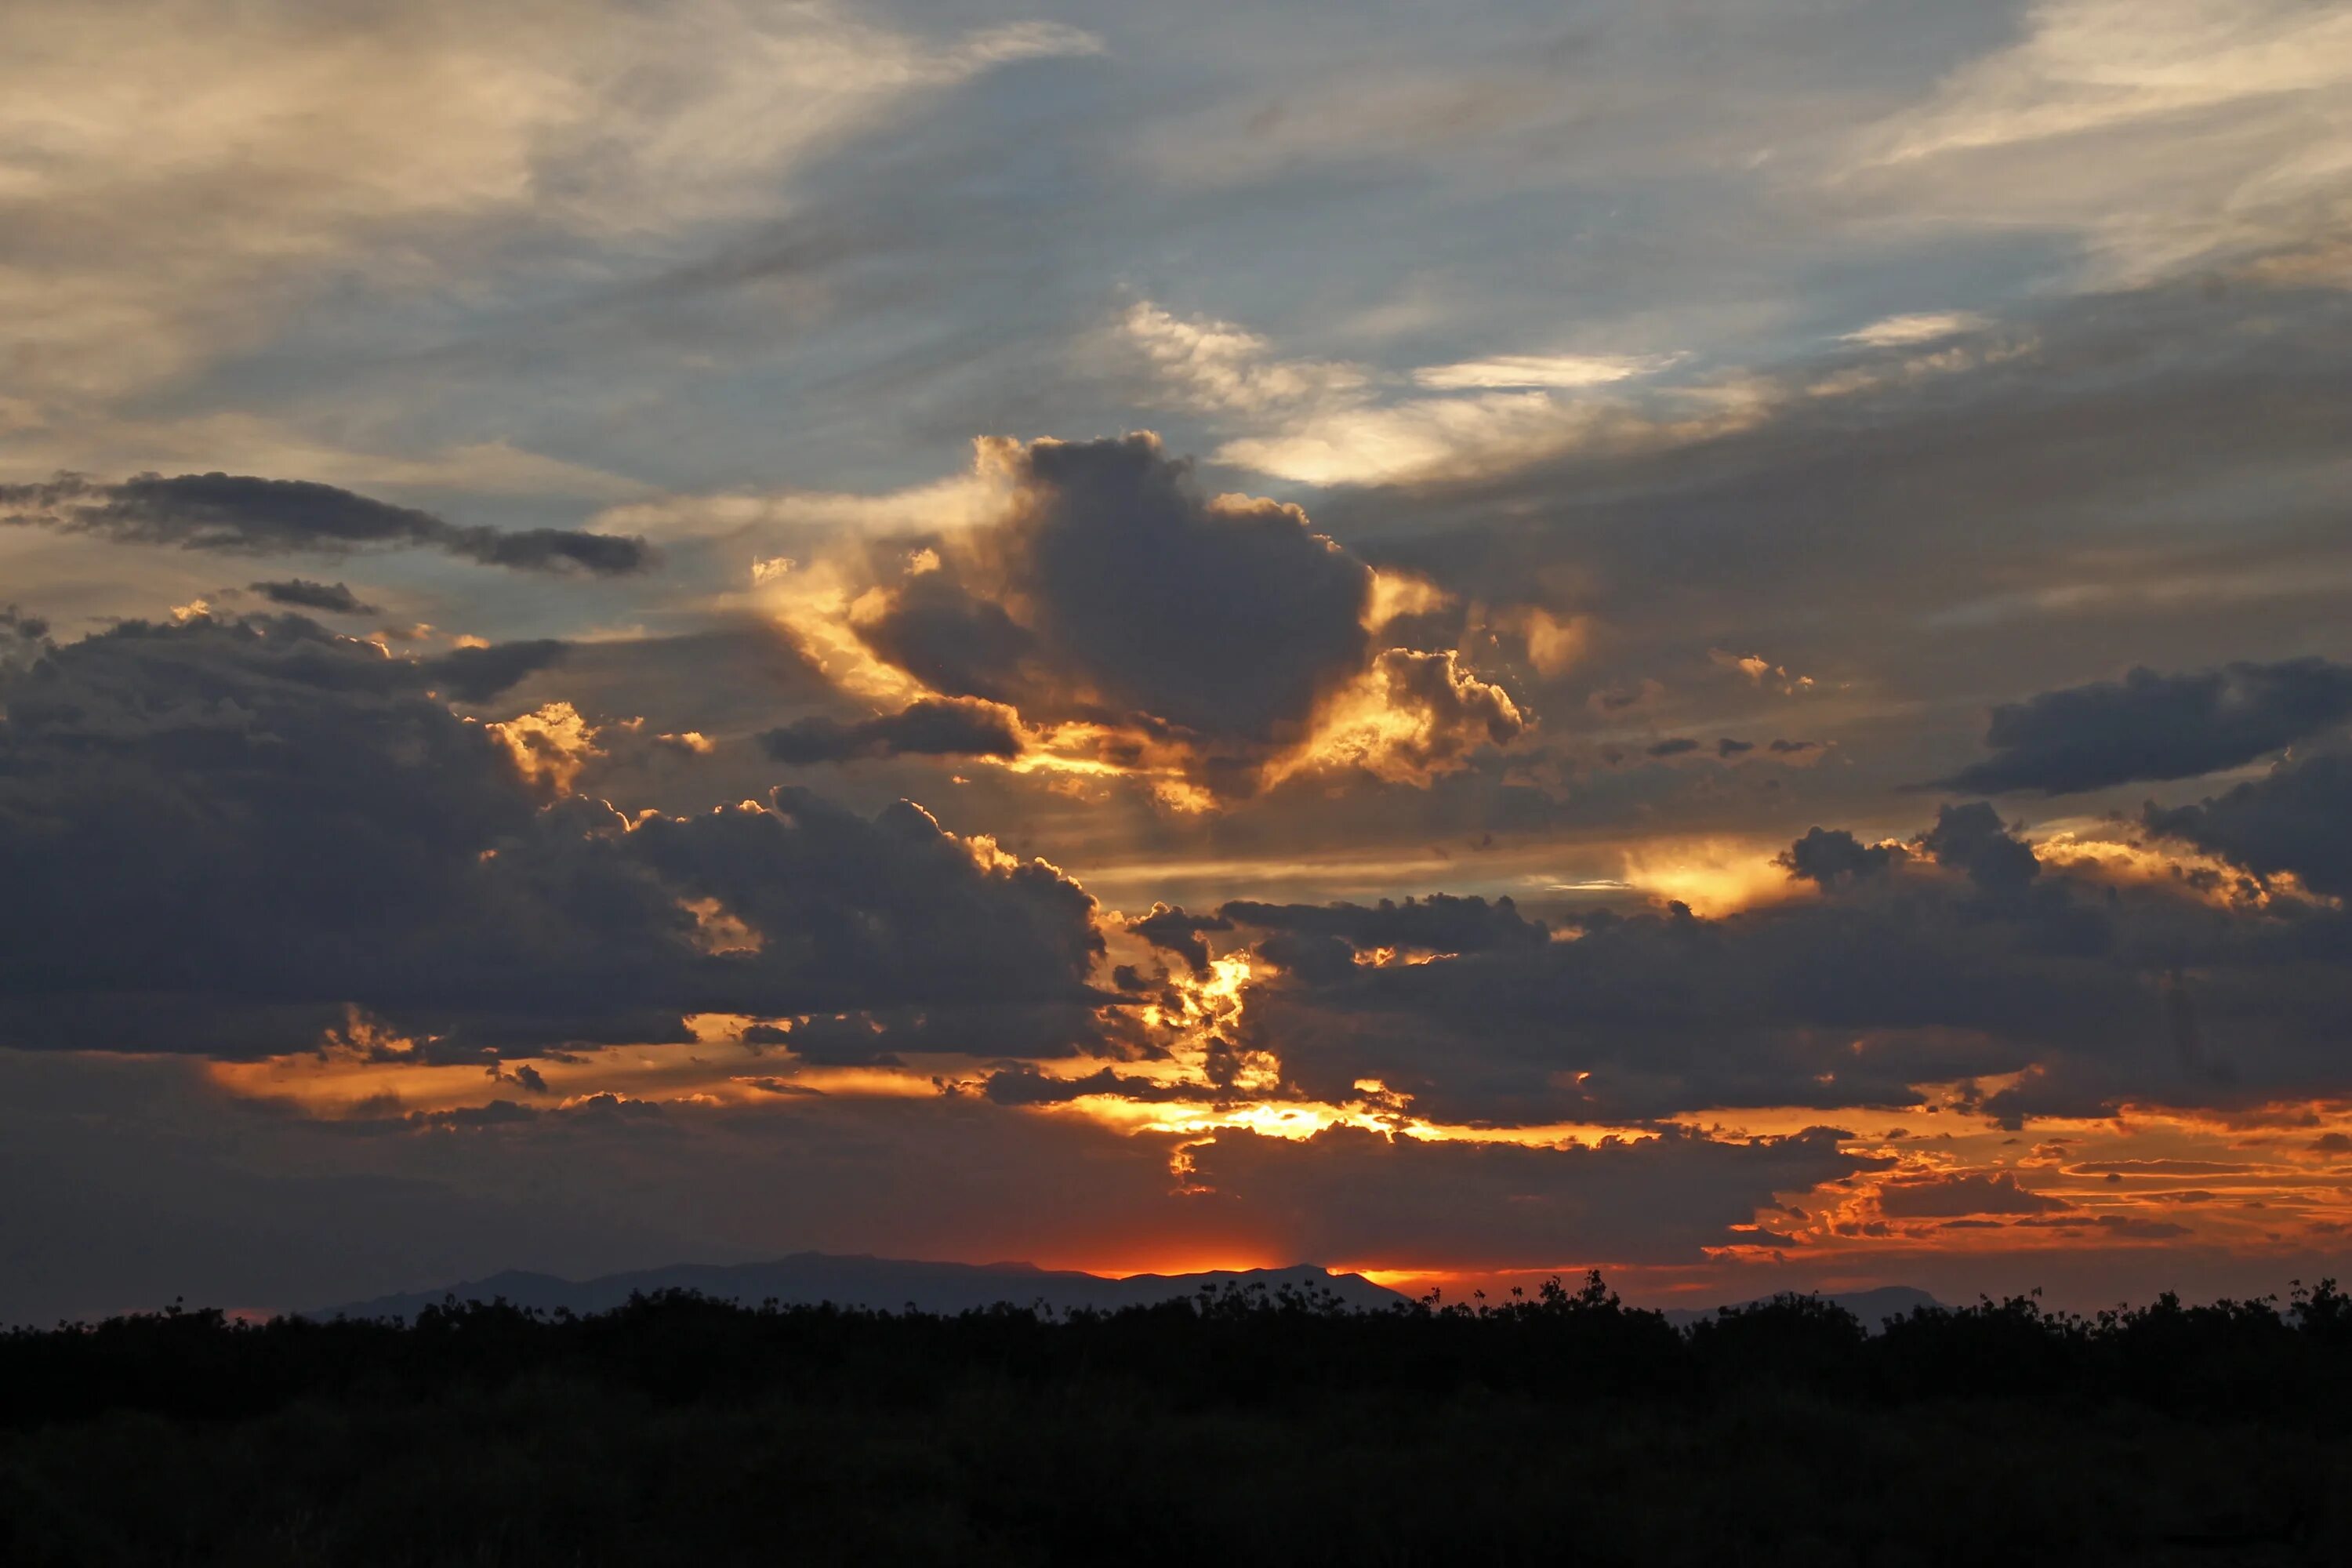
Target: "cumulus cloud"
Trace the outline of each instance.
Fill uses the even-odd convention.
[[[429,662],[401,659],[293,616],[226,623],[199,616],[179,625],[131,624],[48,651],[0,691],[0,870],[14,891],[0,921],[0,1044],[259,1055],[310,1048],[357,1010],[436,1057],[534,1051],[572,1041],[679,1040],[686,1013],[718,1012],[781,1019],[871,1012],[866,1055],[887,1052],[898,1028],[971,1037],[1004,1054],[1057,1052],[1090,1037],[1090,967],[1101,948],[1087,895],[1056,870],[949,834],[905,802],[868,818],[795,790],[695,816],[625,818],[603,803],[562,794],[557,773],[526,772],[496,726],[463,721],[429,691],[480,701],[548,661],[552,644],[466,649]]]
[[[112,484],[69,473],[42,483],[0,485],[0,521],[93,534],[113,541],[246,554],[309,553],[337,555],[373,548],[428,548],[482,563],[535,572],[579,571],[603,577],[646,571],[655,557],[642,539],[549,528],[510,531],[452,523],[430,512],[393,505],[329,485],[212,472],[168,477],[149,472]]]
[[[1158,949],[1178,954],[1195,975],[1205,975],[1211,968],[1211,956],[1204,932],[1231,931],[1234,921],[1225,915],[1195,915],[1164,903],[1156,903],[1147,915],[1129,920],[1127,928]]]
[[[1815,826],[1790,846],[1780,861],[1793,877],[1811,880],[1826,890],[1843,881],[1858,881],[1885,877],[1902,851],[1892,845],[1864,845],[1849,830],[1826,830]]]
[[[1200,496],[1185,463],[1166,458],[1154,437],[1134,436],[1112,442],[995,444],[987,456],[1017,470],[1022,490],[1011,515],[987,533],[954,540],[941,567],[882,591],[857,625],[871,646],[956,695],[1013,700],[1030,719],[1141,715],[1205,735],[1261,742],[1307,721],[1319,700],[1363,667],[1369,637],[1362,625],[1372,588],[1370,569],[1312,531],[1299,509],[1271,501]]]
[[[2313,657],[2264,664],[2235,662],[2212,669],[2169,676],[2136,667],[2124,679],[2049,691],[1994,709],[1986,739],[1995,755],[1943,781],[1947,787],[1987,795],[2032,790],[2047,795],[2070,794],[2132,782],[2180,779],[2232,768],[2352,721],[2352,667]]]
[[[982,441],[978,458],[1003,501],[989,524],[870,542],[849,562],[782,576],[772,586],[782,619],[849,685],[1003,707],[1034,730],[1070,730],[1031,749],[1097,769],[1170,768],[1217,796],[1244,795],[1304,768],[1357,765],[1385,777],[1420,781],[1459,765],[1471,752],[1512,742],[1529,722],[1507,692],[1467,668],[1454,651],[1385,647],[1373,636],[1381,605],[1371,567],[1314,529],[1300,508],[1265,500],[1202,494],[1187,461],[1169,458],[1150,434],[1084,443]]]
[[[1735,1106],[1913,1107],[1937,1083],[1987,1080],[1980,1109],[1997,1118],[2107,1114],[2120,1103],[2191,1104],[2302,1095],[2343,1083],[2327,1022],[2347,1005],[2341,915],[2324,908],[2217,909],[2189,880],[2118,882],[2047,867],[1981,803],[1946,809],[1909,852],[1822,828],[1797,841],[1780,863],[1822,894],[1704,920],[1679,907],[1633,917],[1590,910],[1549,936],[1496,908],[1482,924],[1433,900],[1421,922],[1448,927],[1415,962],[1402,913],[1349,905],[1321,912],[1229,904],[1223,911],[1257,937],[1237,1044],[1274,1056],[1302,1093],[1343,1099],[1358,1080],[1378,1079],[1427,1117],[1530,1122],[1688,1114]],[[2200,1048],[2191,1060],[2174,1043],[2191,996]]]
[[[2281,764],[2263,778],[2238,784],[2221,795],[2179,808],[2147,807],[2143,818],[2149,830],[2221,856],[2263,876],[2290,873],[2315,891],[2336,897],[2352,897],[2352,754],[2330,751]]]

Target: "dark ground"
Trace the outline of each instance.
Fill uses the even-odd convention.
[[[1018,1312],[907,1318],[809,1309],[759,1312],[672,1296],[589,1319],[543,1319],[496,1307],[431,1312],[415,1328],[356,1323],[236,1326],[195,1311],[0,1339],[0,1563],[10,1564],[1032,1563],[1415,1563],[1496,1559],[1631,1563],[2352,1563],[2352,1310],[2327,1286],[2291,1304],[2159,1305],[2090,1321],[2042,1315],[2029,1302],[1916,1314],[1873,1336],[1837,1309],[1790,1300],[1678,1331],[1593,1285],[1492,1310],[1345,1314],[1306,1300],[1218,1300],[1053,1322]]]

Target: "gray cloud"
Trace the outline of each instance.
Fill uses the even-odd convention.
[[[1930,1083],[2023,1074],[1980,1109],[1997,1117],[2107,1114],[2120,1102],[2206,1105],[2344,1092],[2347,1081],[2332,1043],[2352,1009],[2343,963],[2352,933],[2339,911],[2306,905],[2217,907],[2192,882],[2118,884],[2046,867],[1980,803],[1945,809],[1912,854],[1882,853],[1843,832],[1816,829],[1782,859],[1823,894],[1706,921],[1684,912],[1576,917],[1574,940],[1469,941],[1425,937],[1439,954],[1421,963],[1358,963],[1357,956],[1395,936],[1392,914],[1362,905],[1290,912],[1227,906],[1236,923],[1265,931],[1238,1043],[1276,1056],[1300,1093],[1344,1100],[1360,1079],[1377,1079],[1442,1121],[1624,1120],[1747,1105],[1916,1106]],[[2192,996],[2198,1050],[2184,1055],[2176,1039]]]
[[[570,654],[572,646],[551,638],[454,649],[449,653],[417,661],[415,668],[433,689],[454,700],[470,704],[487,703],[527,678],[562,663]]]
[[[79,474],[62,474],[45,483],[0,485],[0,522],[63,529],[122,542],[246,554],[299,552],[334,555],[373,548],[428,548],[479,563],[533,572],[581,571],[602,577],[640,573],[653,564],[654,553],[643,539],[548,528],[509,531],[453,523],[433,513],[383,502],[323,483],[212,473],[167,476],[147,472],[110,485]]]
[[[1384,899],[1373,906],[1341,903],[1318,906],[1235,900],[1220,911],[1232,921],[1255,929],[1335,939],[1360,952],[1383,948],[1452,954],[1504,949],[1540,947],[1550,939],[1545,923],[1523,917],[1509,896],[1495,900],[1435,893],[1423,898],[1408,897],[1401,903]]]
[[[1780,862],[1795,877],[1809,879],[1827,890],[1842,880],[1860,880],[1885,876],[1902,852],[1896,847],[1885,845],[1864,846],[1849,830],[1827,830],[1815,826],[1789,847]]]
[[[2248,781],[2216,797],[2177,808],[2147,807],[2142,819],[2150,830],[2218,854],[2263,876],[2291,871],[2315,892],[2338,897],[2352,896],[2352,754],[2329,751],[2283,763],[2261,779]]]
[[[134,623],[50,651],[0,690],[0,871],[14,892],[0,914],[0,1044],[251,1054],[306,1048],[358,1007],[439,1057],[533,1050],[572,1041],[677,1040],[688,1011],[791,1016],[877,1010],[885,1026],[865,1037],[868,1056],[889,1049],[893,1029],[948,1031],[959,1023],[1004,1054],[1067,1049],[1090,1029],[1087,973],[1100,946],[1087,894],[1042,863],[986,866],[919,808],[902,802],[868,819],[798,791],[777,790],[767,805],[634,821],[525,777],[494,731],[457,719],[429,690],[480,700],[550,659],[557,643],[472,649],[419,664],[288,616],[239,622]],[[714,948],[692,907],[709,900],[755,936]]]
[[[1014,719],[998,705],[976,699],[919,700],[898,713],[848,723],[824,716],[813,716],[762,734],[760,739],[764,753],[777,761],[796,765],[842,762],[862,757],[919,756],[985,756],[1003,758],[1020,756],[1025,746]]]
[[[289,580],[258,582],[249,584],[250,591],[257,593],[271,604],[290,608],[343,615],[376,615],[376,608],[359,600],[348,585],[341,582],[322,584],[296,577]]]
[[[1463,1267],[1501,1257],[1541,1258],[1547,1266],[1580,1262],[1652,1262],[1691,1258],[1699,1247],[1734,1243],[1730,1226],[1748,1223],[1775,1191],[1804,1190],[1886,1163],[1839,1148],[1847,1134],[1820,1127],[1784,1138],[1726,1142],[1672,1128],[1655,1138],[1546,1150],[1503,1143],[1430,1142],[1337,1125],[1300,1142],[1226,1130],[1192,1150],[1193,1178],[1246,1210],[1266,1210],[1285,1255],[1362,1264],[1411,1259],[1424,1267]]]
[[[1205,975],[1211,969],[1211,954],[1204,932],[1231,931],[1234,921],[1226,915],[1195,915],[1164,903],[1155,903],[1149,914],[1129,920],[1127,927],[1156,948],[1181,956],[1193,974]]]
[[[1155,437],[1142,434],[1115,440],[994,447],[1022,497],[1007,521],[945,553],[943,565],[886,589],[884,605],[857,629],[877,652],[945,691],[1016,704],[1031,720],[1107,716],[1197,733],[1216,743],[1262,747],[1304,724],[1321,700],[1363,669],[1372,649],[1362,621],[1371,594],[1371,569],[1313,531],[1298,510],[1265,500],[1207,500],[1194,484],[1189,463],[1166,458]]]
[[[1882,1185],[1879,1194],[1880,1209],[1890,1217],[1912,1218],[1999,1215],[2038,1215],[2064,1211],[2070,1207],[2063,1201],[2020,1187],[2013,1174],[2002,1173],[1991,1174],[1966,1173],[1899,1179]]]
[[[2191,777],[2240,765],[2352,719],[2352,668],[2315,657],[2267,664],[2236,662],[2210,670],[2172,676],[2137,667],[2121,680],[2055,690],[1994,709],[1986,739],[1996,756],[1959,771],[1945,786],[1982,795],[2032,790],[2050,795],[2075,793],[2128,782]]]

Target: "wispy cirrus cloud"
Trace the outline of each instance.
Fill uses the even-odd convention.
[[[1955,69],[1923,100],[1861,131],[1832,184],[1877,211],[1955,226],[2030,226],[2080,236],[2093,284],[2145,281],[2193,265],[2243,265],[2270,252],[2303,257],[2305,280],[2345,282],[2340,228],[2352,205],[2352,161],[2341,153],[2352,123],[2352,17],[2339,8],[2280,0],[2217,6],[2201,0],[2041,0],[2027,12],[2021,37]]]
[[[1623,437],[1651,423],[1625,404],[1562,397],[1555,394],[1606,387],[1655,374],[1675,363],[1679,355],[1541,353],[1500,355],[1388,374],[1352,361],[1285,359],[1267,338],[1226,321],[1181,318],[1145,300],[1128,310],[1117,331],[1153,377],[1148,395],[1206,415],[1235,433],[1215,451],[1217,460],[1293,480],[1322,485],[1412,483],[1514,466],[1594,441]]]
[[[796,168],[904,103],[1017,60],[1100,53],[1099,37],[1067,25],[1023,20],[935,40],[888,28],[836,5],[703,0],[656,13],[600,0],[586,8],[488,8],[437,3],[324,17],[302,5],[100,8],[23,5],[0,17],[0,217],[14,239],[0,265],[0,309],[22,322],[19,396],[103,400],[154,383],[263,334],[287,302],[339,278],[394,293],[444,287],[461,271],[477,289],[530,243],[657,247],[688,226],[771,207]]]

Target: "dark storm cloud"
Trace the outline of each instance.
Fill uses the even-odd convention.
[[[375,607],[362,602],[344,583],[323,584],[298,578],[289,580],[256,582],[248,587],[272,604],[290,608],[313,610],[323,613],[347,615],[376,615]]]
[[[1572,939],[1458,944],[1424,963],[1357,963],[1367,949],[1395,938],[1378,910],[1356,905],[1304,912],[1228,906],[1236,923],[1268,932],[1255,946],[1266,963],[1246,989],[1240,1045],[1276,1055],[1300,1093],[1344,1100],[1360,1079],[1377,1079],[1438,1120],[1542,1121],[1650,1117],[1739,1106],[1912,1106],[1931,1083],[2023,1074],[1981,1107],[1995,1117],[2106,1114],[2122,1102],[2203,1105],[2343,1092],[2351,1086],[2332,1043],[2352,1016],[2352,981],[2342,961],[2352,933],[2339,911],[2304,904],[2216,906],[2190,882],[2115,884],[2079,870],[2052,870],[1981,803],[1950,808],[1903,854],[1822,829],[1793,845],[1781,863],[1821,893],[1707,921],[1681,909],[1625,918],[1599,910],[1574,920]],[[2193,1005],[2198,1050],[2183,1055],[2179,1020]]]
[[[483,563],[536,572],[579,570],[601,577],[639,573],[652,564],[655,554],[643,539],[546,528],[509,531],[453,523],[433,513],[379,501],[331,485],[212,472],[168,477],[148,472],[111,485],[78,474],[62,474],[45,483],[0,486],[0,521],[89,533],[121,542],[251,554],[298,552],[337,554],[372,548],[429,548]]]
[[[816,715],[764,733],[759,740],[766,754],[777,761],[797,765],[902,755],[1016,757],[1025,747],[1013,718],[999,706],[978,699],[927,700],[918,700],[898,713],[849,723]]]
[[[2271,664],[2234,662],[2215,669],[2170,676],[2137,667],[2121,680],[2044,692],[2025,701],[1995,707],[1985,740],[1996,754],[1945,780],[1946,787],[1984,795],[2032,790],[2053,795],[2133,782],[2181,779],[2236,767],[2352,719],[2352,667],[2307,658]]]
[[[2021,891],[2041,873],[2038,859],[2030,846],[2012,837],[1989,803],[1940,806],[1936,825],[1919,839],[1920,845],[1941,864],[1958,869],[1987,894],[2008,894]]]
[[[2238,784],[2222,795],[2175,809],[2147,806],[2143,818],[2149,830],[2217,854],[2258,874],[2292,873],[2315,892],[2335,897],[2352,897],[2352,754],[2330,751],[2281,763],[2264,777]]]
[[[570,645],[553,639],[537,639],[457,649],[415,664],[432,689],[451,700],[469,704],[487,703],[525,679],[562,662],[571,654]]]
[[[1326,695],[1364,668],[1371,646],[1362,622],[1371,591],[1371,569],[1311,530],[1299,510],[1270,501],[1204,498],[1186,461],[1168,458],[1153,436],[1087,442],[992,445],[992,459],[1007,466],[1018,498],[1007,520],[885,594],[885,605],[857,628],[875,651],[945,691],[1017,704],[1030,719],[1137,716],[1217,739],[1264,743],[1305,722]]]
[[[440,1058],[582,1042],[681,1039],[681,1015],[703,1010],[781,1017],[874,1009],[885,1021],[867,1054],[887,1049],[894,1024],[945,1033],[960,1019],[1001,1054],[1067,1048],[1089,1011],[1087,974],[1100,946],[1087,894],[1046,866],[984,858],[904,802],[869,819],[797,791],[691,817],[634,819],[526,779],[495,731],[459,720],[427,691],[461,687],[476,699],[545,663],[551,644],[480,649],[418,664],[286,616],[242,622],[131,623],[48,652],[0,689],[0,874],[13,892],[0,911],[0,1044],[253,1054],[309,1047],[357,1007]],[[1058,1009],[1059,1033],[1035,1026]]]
[[[1142,937],[1154,947],[1181,956],[1195,975],[1207,975],[1211,967],[1211,953],[1203,932],[1231,931],[1234,921],[1225,915],[1196,915],[1163,903],[1156,903],[1149,914],[1129,920],[1127,929]]]
[[[1826,890],[1843,880],[1859,880],[1885,876],[1901,851],[1897,847],[1884,845],[1864,846],[1848,830],[1826,830],[1816,826],[1797,840],[1780,858],[1780,863],[1795,877],[1811,880]]]

